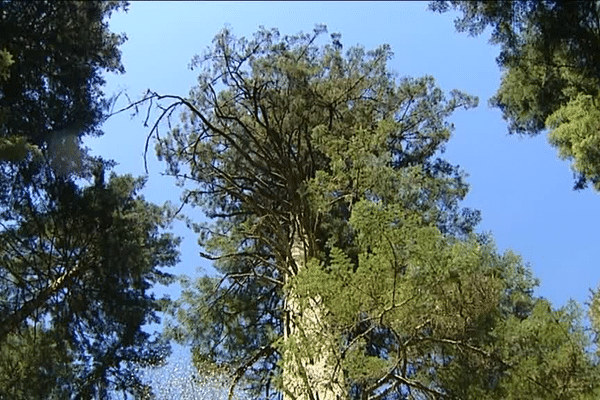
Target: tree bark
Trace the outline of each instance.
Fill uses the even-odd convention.
[[[337,400],[346,398],[343,375],[340,369],[336,367],[337,351],[337,340],[330,332],[323,318],[325,311],[319,298],[300,299],[292,286],[285,301],[286,312],[285,331],[284,335],[285,347],[283,366],[283,400]],[[292,261],[299,271],[306,267],[308,250],[306,238],[295,233],[292,241],[291,252]]]

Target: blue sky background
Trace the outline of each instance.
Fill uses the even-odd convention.
[[[600,197],[590,189],[579,192],[572,191],[573,177],[568,162],[559,160],[543,134],[533,138],[509,136],[499,110],[490,108],[487,103],[499,85],[501,72],[495,61],[499,49],[489,44],[487,34],[474,38],[455,32],[452,13],[440,14],[427,11],[426,2],[132,2],[129,12],[112,15],[110,26],[113,31],[126,33],[129,39],[122,47],[126,75],[107,75],[107,96],[123,90],[134,100],[149,88],[160,93],[186,96],[195,83],[196,73],[188,68],[192,56],[203,52],[217,32],[228,23],[236,36],[250,36],[261,25],[278,28],[282,34],[311,31],[317,23],[327,24],[329,33],[341,32],[344,49],[359,43],[369,49],[384,43],[390,44],[396,56],[388,65],[401,75],[412,76],[432,75],[446,93],[455,88],[479,96],[480,104],[477,109],[457,112],[451,120],[457,127],[444,155],[448,160],[461,166],[469,175],[471,191],[463,205],[481,210],[483,218],[480,231],[492,231],[500,250],[512,249],[532,265],[535,274],[542,282],[537,294],[548,298],[558,307],[571,298],[583,303],[589,298],[589,288],[595,288],[600,280],[600,269],[597,262],[600,225]],[[103,137],[85,141],[94,154],[117,160],[117,173],[144,174],[143,146],[150,128],[143,127],[143,117],[130,118],[129,113],[122,113],[105,122]],[[153,202],[179,201],[179,190],[171,179],[159,175],[163,168],[152,152],[149,156],[149,176],[144,196]],[[195,275],[197,266],[210,270],[210,263],[200,259],[194,235],[178,224],[176,232],[185,237],[182,249],[182,262],[173,272]],[[116,107],[127,105],[123,97]],[[166,290],[176,297],[176,288]]]

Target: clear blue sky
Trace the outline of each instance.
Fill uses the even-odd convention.
[[[539,294],[550,299],[556,305],[563,305],[570,297],[583,303],[600,279],[600,269],[597,262],[600,227],[600,197],[590,189],[580,192],[572,192],[573,178],[568,163],[557,158],[555,150],[548,145],[544,134],[534,138],[509,137],[499,110],[488,107],[487,102],[497,89],[501,72],[494,61],[499,49],[488,43],[488,35],[473,38],[455,32],[452,14],[437,14],[427,11],[427,2],[225,2],[133,2],[128,13],[116,13],[111,19],[111,30],[126,33],[129,39],[122,47],[126,75],[108,75],[106,93],[110,95],[124,88],[131,98],[138,98],[147,87],[160,93],[186,95],[195,82],[195,72],[187,68],[192,56],[201,52],[210,44],[213,37],[225,24],[229,24],[237,36],[249,36],[261,25],[278,28],[283,35],[312,30],[316,23],[326,23],[330,32],[340,32],[345,48],[359,43],[370,49],[382,43],[390,44],[395,54],[390,66],[401,75],[416,76],[427,74],[434,76],[443,90],[460,89],[480,97],[480,106],[474,110],[458,112],[453,118],[456,129],[444,155],[452,162],[461,166],[470,176],[471,191],[464,205],[482,210],[483,220],[479,230],[492,231],[500,250],[513,249],[532,265],[535,275],[541,279]],[[117,173],[144,174],[142,153],[148,129],[143,127],[141,116],[133,119],[122,113],[105,123],[103,137],[86,141],[93,153],[118,161]],[[170,179],[159,176],[162,167],[151,153],[149,179],[145,195],[151,201],[178,200],[178,190]],[[197,267],[211,268],[207,262],[199,259],[195,236],[178,226],[176,231],[185,237],[182,262],[174,272],[194,275]]]
[[[480,97],[480,106],[474,110],[458,112],[453,118],[456,129],[445,154],[446,158],[462,167],[470,176],[471,191],[464,204],[482,211],[483,221],[479,230],[492,231],[500,250],[513,249],[532,265],[535,275],[542,280],[538,294],[548,298],[556,305],[562,305],[570,298],[584,303],[600,280],[600,269],[597,262],[600,227],[600,197],[590,189],[580,192],[572,192],[573,178],[568,163],[557,159],[555,150],[547,144],[545,134],[531,139],[509,136],[499,110],[488,107],[487,102],[497,89],[501,72],[494,61],[499,49],[488,43],[488,35],[473,38],[455,32],[452,13],[440,15],[427,11],[427,2],[225,2],[133,2],[128,13],[114,13],[110,24],[113,31],[126,33],[129,39],[122,47],[126,75],[108,75],[106,93],[110,95],[124,89],[132,99],[139,98],[146,88],[165,94],[186,95],[195,82],[195,72],[187,68],[192,56],[202,52],[225,24],[229,24],[237,36],[249,36],[261,25],[278,28],[283,35],[312,30],[316,23],[326,23],[330,32],[340,32],[345,49],[359,43],[370,49],[384,43],[390,44],[396,56],[389,65],[402,76],[433,75],[444,91],[457,88]],[[143,151],[148,129],[143,126],[141,116],[131,119],[127,113],[111,118],[104,126],[105,136],[85,142],[95,154],[116,160],[118,173],[144,174]],[[163,168],[151,153],[149,159],[149,181],[144,194],[151,202],[178,201],[179,193],[172,180],[159,175]],[[185,237],[182,249],[182,263],[172,272],[195,275],[197,266],[210,270],[210,264],[199,258],[195,237],[182,226],[176,226],[177,233]]]

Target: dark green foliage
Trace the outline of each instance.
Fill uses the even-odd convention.
[[[90,398],[110,389],[134,392],[142,388],[134,369],[140,366],[156,364],[165,356],[166,346],[141,329],[144,324],[158,321],[157,313],[161,304],[148,292],[155,283],[167,284],[172,278],[158,268],[177,263],[176,239],[158,231],[165,226],[165,210],[146,202],[135,194],[142,188],[142,181],[113,176],[107,184],[98,179],[95,185],[81,189],[67,182],[53,184],[47,193],[38,193],[3,213],[3,229],[0,235],[2,245],[0,329],[0,340],[4,345],[16,340],[34,340],[30,347],[42,346],[39,351],[49,351],[47,338],[53,338],[56,354],[70,361],[69,392],[73,398]],[[39,331],[39,340],[30,334],[34,329]],[[43,368],[36,364],[25,366],[30,369]],[[10,393],[14,387],[4,387],[0,389]]]
[[[119,1],[37,1],[31,2],[2,0],[0,4],[0,51],[10,56],[10,63],[3,62],[3,72],[0,81],[0,138],[3,144],[11,138],[26,138],[28,144],[44,151],[52,151],[69,144],[78,149],[82,135],[100,135],[99,126],[103,119],[108,103],[103,97],[101,88],[104,83],[103,72],[124,72],[120,59],[119,46],[125,38],[109,31],[107,18],[114,11],[126,7],[126,3]]]
[[[108,104],[102,93],[104,72],[123,72],[119,47],[125,37],[109,32],[107,18],[112,12],[126,7],[126,2],[80,1],[63,2],[43,1],[0,1],[0,172],[0,334],[0,399],[78,399],[107,398],[110,392],[117,391],[142,396],[150,395],[149,388],[139,380],[138,368],[160,363],[168,351],[168,343],[142,329],[144,325],[157,322],[163,302],[149,293],[155,284],[168,284],[173,278],[160,269],[176,264],[178,239],[162,232],[168,225],[168,209],[146,202],[139,194],[144,181],[127,176],[104,179],[104,171],[111,168],[112,162],[88,156],[81,146],[83,135],[100,135]],[[86,186],[81,178],[93,178],[95,184]]]
[[[55,335],[50,332],[45,331],[42,326],[26,328],[17,333],[11,334],[3,341],[0,350],[0,399],[68,399],[70,395],[70,385],[76,374],[76,370],[66,349],[58,344]]]
[[[581,189],[591,182],[596,190],[600,190],[600,141],[598,131],[600,113],[598,103],[600,76],[600,3],[596,1],[561,1],[514,0],[510,1],[431,1],[431,9],[442,12],[453,8],[463,13],[455,22],[457,30],[466,31],[472,35],[478,35],[488,26],[492,27],[491,42],[500,45],[500,54],[497,60],[504,72],[499,90],[491,100],[491,104],[501,109],[505,118],[509,123],[509,132],[534,135],[548,129],[550,143],[558,149],[560,157],[573,161],[572,167],[577,177],[575,188]]]

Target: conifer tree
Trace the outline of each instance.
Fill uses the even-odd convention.
[[[477,99],[455,90],[447,98],[430,77],[416,78],[399,77],[386,67],[392,53],[387,45],[368,51],[359,46],[344,51],[338,34],[320,45],[325,28],[319,25],[312,34],[280,36],[277,30],[260,29],[251,39],[235,38],[228,28],[219,33],[205,54],[196,58],[194,65],[200,69],[199,82],[187,98],[149,92],[144,101],[158,101],[165,119],[182,106],[182,123],[161,136],[159,119],[153,128],[158,155],[167,162],[167,170],[183,187],[183,200],[204,210],[210,221],[189,221],[198,234],[204,257],[211,259],[221,275],[190,281],[174,311],[179,321],[171,323],[169,335],[191,346],[198,369],[224,368],[232,373],[232,387],[243,380],[253,391],[252,397],[293,399],[468,398],[518,398],[521,388],[536,398],[545,390],[539,374],[548,373],[561,397],[597,394],[597,384],[589,377],[596,366],[585,349],[588,338],[577,323],[576,312],[553,310],[532,295],[536,282],[517,256],[497,253],[487,236],[472,233],[480,215],[459,206],[468,189],[460,170],[440,157],[453,129],[446,119],[457,109],[475,106]],[[535,358],[535,337],[521,322],[548,329],[539,346],[542,359]],[[566,357],[574,361],[573,373],[563,373],[559,365]],[[547,360],[557,363],[556,371],[543,365]],[[523,350],[513,350],[516,340],[523,340]]]
[[[0,273],[0,344],[0,375],[7,377],[0,381],[0,398],[105,398],[113,390],[141,395],[149,390],[136,373],[138,368],[159,363],[167,354],[168,344],[143,329],[144,325],[157,322],[161,304],[150,291],[154,283],[168,284],[173,278],[159,268],[173,266],[177,261],[177,239],[160,231],[167,227],[166,210],[143,200],[138,194],[144,183],[139,179],[113,176],[107,183],[100,176],[94,185],[82,189],[72,183],[52,185],[49,192],[38,191],[36,196],[18,198],[25,204],[17,204],[1,214],[3,223],[0,239],[3,246]],[[36,371],[34,380],[29,379],[27,374]]]
[[[125,38],[108,30],[108,18],[112,12],[127,7],[122,1],[23,2],[19,1],[0,1],[0,204],[0,399],[77,399],[108,398],[110,392],[119,391],[142,397],[150,394],[148,385],[140,380],[139,367],[158,364],[166,355],[169,344],[143,329],[144,325],[157,321],[161,302],[150,292],[154,284],[171,282],[172,277],[161,269],[176,264],[178,240],[163,231],[168,227],[167,209],[147,202],[139,194],[144,181],[127,176],[105,179],[104,174],[113,164],[109,161],[89,156],[82,145],[82,137],[102,134],[100,126],[106,117],[108,102],[102,91],[104,72],[124,72],[118,48]]]
[[[509,132],[525,135],[536,135],[547,130],[549,143],[557,149],[560,157],[570,161],[576,178],[575,189],[581,189],[591,183],[595,190],[600,190],[600,159],[598,151],[600,140],[597,133],[600,122],[599,94],[598,90],[600,78],[600,3],[596,1],[574,1],[554,0],[550,1],[516,0],[496,2],[479,1],[439,0],[430,2],[430,8],[441,13],[454,8],[461,13],[455,21],[456,30],[474,35],[480,35],[487,27],[491,28],[491,43],[501,46],[497,62],[504,71],[499,89],[490,103],[501,110],[508,123]]]

